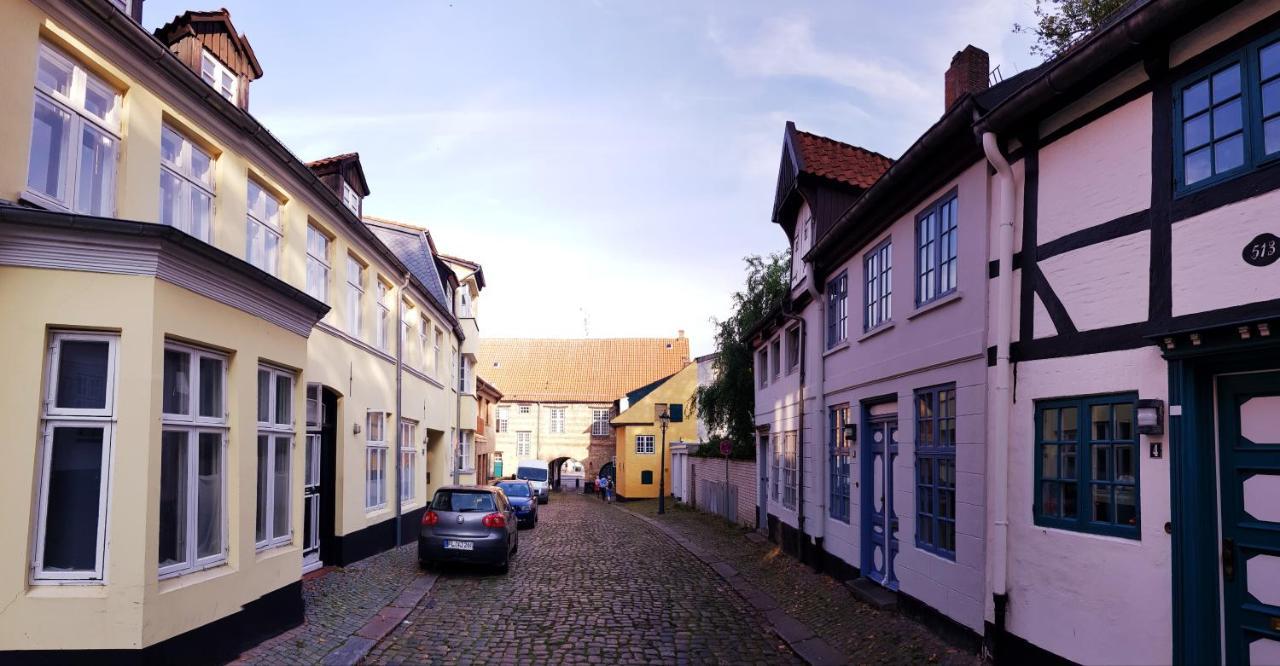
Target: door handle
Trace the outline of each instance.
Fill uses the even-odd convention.
[[[1222,539],[1222,567],[1224,580],[1228,582],[1234,581],[1236,560],[1235,547],[1234,539],[1229,538]]]

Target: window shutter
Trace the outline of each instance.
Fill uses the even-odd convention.
[[[683,404],[673,403],[668,407],[671,422],[683,422]]]

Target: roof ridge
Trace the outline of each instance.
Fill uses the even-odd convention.
[[[864,153],[874,157],[878,157],[890,162],[896,161],[894,159],[881,153],[859,145],[849,143],[841,140],[796,128],[796,133],[805,135]]]

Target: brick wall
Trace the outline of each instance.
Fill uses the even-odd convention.
[[[728,466],[729,484],[737,487],[737,516],[739,524],[755,528],[758,482],[755,461],[729,461]],[[698,505],[697,484],[703,479],[724,483],[726,474],[726,464],[723,458],[703,458],[690,456],[690,475],[689,484],[693,504]]]

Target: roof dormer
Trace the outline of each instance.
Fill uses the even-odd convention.
[[[357,217],[362,217],[362,201],[370,192],[363,172],[358,153],[347,153],[310,162],[307,165],[340,199]]]
[[[249,82],[261,78],[263,72],[246,37],[235,30],[227,9],[213,11],[188,11],[156,30],[154,34],[185,64],[195,72],[221,96],[241,108],[248,110]]]

